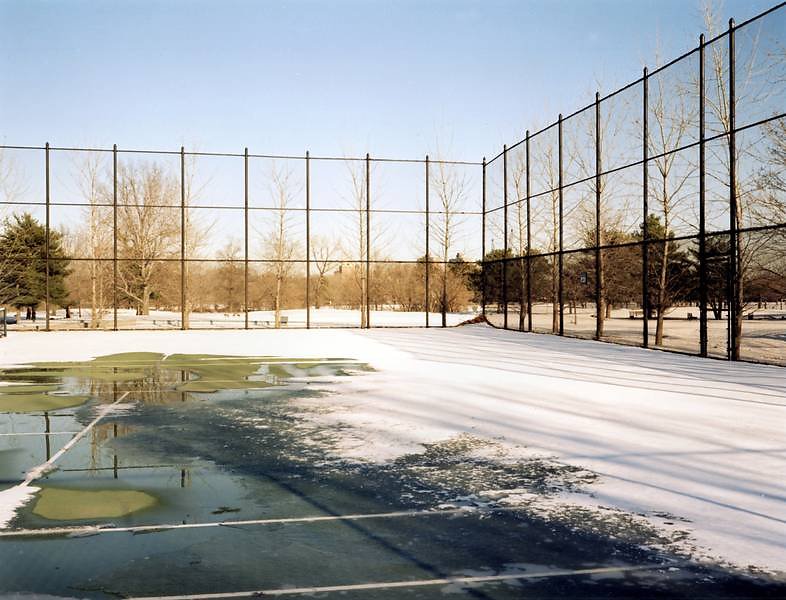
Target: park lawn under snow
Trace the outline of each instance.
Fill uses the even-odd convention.
[[[421,445],[468,433],[504,444],[511,456],[546,456],[596,472],[599,478],[584,489],[590,494],[570,494],[561,500],[578,504],[615,507],[646,516],[659,526],[668,521],[689,532],[700,556],[773,571],[786,571],[786,387],[786,370],[777,367],[730,363],[586,341],[502,331],[479,325],[455,329],[335,331],[328,330],[18,333],[0,342],[0,366],[55,360],[81,360],[110,353],[140,351],[355,358],[370,363],[377,371],[344,379],[330,401],[331,411],[320,411],[316,418],[341,425],[339,451],[345,457],[383,462],[420,449]]]

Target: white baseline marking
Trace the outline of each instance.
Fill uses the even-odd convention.
[[[0,531],[0,537],[19,537],[65,535],[84,535],[108,533],[135,532],[149,532],[185,529],[220,527],[233,527],[248,525],[262,525],[296,523],[308,523],[338,521],[352,521],[359,520],[434,515],[469,514],[482,512],[477,509],[471,508],[458,508],[441,510],[402,511],[385,513],[376,513],[278,518],[250,520],[240,520],[179,524],[167,524],[121,527],[103,527],[95,526],[69,527]]]
[[[63,432],[24,432],[4,433],[0,433],[0,437],[32,436],[45,436],[68,435],[73,435],[79,432],[61,431]]]
[[[650,566],[607,567],[573,570],[567,570],[533,573],[524,573],[482,576],[452,577],[403,581],[312,587],[254,590],[238,592],[167,596],[133,597],[128,600],[209,600],[223,598],[261,597],[312,594],[316,593],[403,588],[456,584],[472,585],[486,583],[519,580],[613,573],[661,569],[664,565],[648,565]]]
[[[128,391],[124,393],[115,401],[111,404],[103,406],[99,411],[98,416],[66,443],[60,450],[44,463],[35,467],[28,472],[23,482],[5,490],[0,491],[0,535],[3,530],[14,517],[17,509],[27,503],[39,489],[30,484],[47,473],[62,456],[80,440],[114,407],[124,400],[132,392]]]

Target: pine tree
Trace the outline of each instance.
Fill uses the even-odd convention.
[[[0,254],[14,256],[15,260],[10,261],[8,267],[0,276],[2,288],[6,290],[4,301],[18,309],[27,308],[27,316],[35,321],[36,309],[46,298],[46,276],[47,272],[46,257],[46,229],[27,212],[5,220],[0,238]],[[67,304],[68,294],[65,283],[69,260],[65,258],[62,246],[62,234],[51,230],[49,240],[49,299],[51,303],[63,306]]]

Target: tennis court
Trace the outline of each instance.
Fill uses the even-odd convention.
[[[480,435],[455,434],[384,461],[354,459],[342,449],[350,425],[320,418],[369,388],[419,335],[450,346],[465,344],[479,330],[503,343],[509,334],[482,327],[450,332],[332,333],[244,333],[161,333],[91,334],[90,353],[111,347],[123,350],[91,355],[73,345],[70,360],[49,360],[82,338],[59,334],[57,350],[19,343],[15,368],[4,353],[0,393],[0,512],[0,592],[65,597],[134,597],[221,598],[263,596],[343,598],[544,597],[769,597],[786,589],[777,579],[763,581],[671,551],[656,531],[624,519],[602,520],[580,513],[544,514],[533,509],[537,499],[596,484],[597,475],[585,469],[546,459],[501,459]],[[402,407],[420,379],[399,382]],[[439,375],[437,353],[428,360],[412,357]],[[445,419],[462,408],[445,401]]]

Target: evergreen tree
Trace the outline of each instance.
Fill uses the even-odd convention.
[[[706,241],[706,264],[707,300],[709,309],[716,320],[722,319],[722,311],[728,307],[728,297],[729,249],[729,241],[728,236],[707,236]],[[697,274],[700,260],[698,245],[689,251]],[[697,286],[695,294],[699,294]],[[698,278],[695,285],[698,286]]]
[[[14,256],[8,267],[0,276],[2,287],[6,292],[3,301],[19,309],[26,308],[28,318],[35,319],[36,308],[46,300],[46,229],[27,212],[5,220],[0,238],[0,254]],[[62,245],[62,236],[59,232],[51,231],[49,241],[49,298],[51,303],[63,306],[67,305],[68,295],[65,283],[69,261],[64,256]]]

